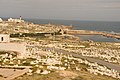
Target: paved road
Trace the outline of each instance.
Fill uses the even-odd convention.
[[[106,62],[102,60],[88,57],[80,55],[81,54],[75,54],[71,52],[67,52],[67,51],[55,48],[45,48],[43,49],[49,50],[53,50],[59,53],[70,54],[77,58],[80,58],[85,59],[91,62],[96,62],[101,65],[103,65],[109,68],[117,70],[119,73],[120,71],[120,65],[107,62]]]

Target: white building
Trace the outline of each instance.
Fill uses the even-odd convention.
[[[24,20],[20,19],[22,18],[18,19],[9,18],[8,21],[9,22],[24,22]]]
[[[8,34],[0,34],[0,43],[3,42],[7,42],[5,43],[10,42],[10,39]]]
[[[0,17],[0,22],[2,22],[3,21]]]
[[[23,58],[26,57],[26,43],[16,43],[10,42],[10,38],[9,35],[5,34],[0,34],[0,51],[11,51],[18,52],[18,56],[19,58]]]

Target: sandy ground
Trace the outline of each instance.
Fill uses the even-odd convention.
[[[69,71],[59,71],[59,75],[65,77],[77,77],[78,75],[76,73]]]
[[[7,80],[11,80],[26,73],[27,71],[28,73],[28,69],[22,69],[24,70],[16,69],[12,69],[0,68],[0,75],[4,76],[2,77],[0,77],[0,80],[5,80],[3,79]]]

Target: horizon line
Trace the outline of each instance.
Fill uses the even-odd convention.
[[[87,19],[89,20],[85,19],[60,19],[48,18],[38,18],[34,17],[36,18],[32,18],[24,17],[26,18],[22,17],[22,19],[30,19],[43,20],[60,20],[73,21],[92,21],[105,22],[120,22],[120,21],[116,20],[111,21],[113,20],[97,20],[91,19],[92,20]],[[0,18],[5,19],[13,18],[14,20],[14,18],[18,19],[20,17],[0,17]]]

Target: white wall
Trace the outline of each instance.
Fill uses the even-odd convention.
[[[25,43],[0,43],[0,51],[15,51],[19,53],[20,53],[19,57],[22,58],[26,56],[26,47]]]

